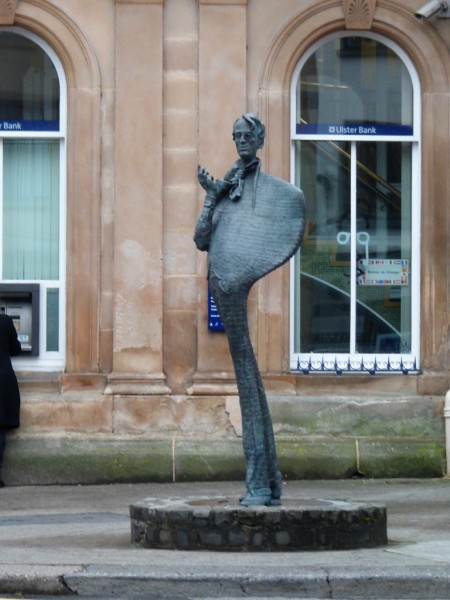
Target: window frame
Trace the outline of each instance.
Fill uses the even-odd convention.
[[[40,287],[40,306],[39,315],[40,333],[39,356],[33,357],[23,354],[13,359],[14,368],[18,371],[63,371],[65,367],[66,352],[66,229],[67,211],[66,207],[67,189],[67,143],[67,84],[63,66],[58,56],[48,43],[33,33],[23,28],[15,27],[0,27],[0,31],[4,31],[25,37],[36,44],[45,52],[55,68],[59,81],[59,129],[55,131],[0,131],[0,180],[2,184],[0,190],[0,233],[3,226],[3,139],[54,139],[59,140],[59,278],[54,280],[31,280],[1,279],[2,283],[12,284],[39,283]],[[46,349],[47,337],[47,290],[59,289],[59,304],[58,351],[50,351]],[[2,265],[0,264],[0,273],[2,273]],[[0,252],[0,263],[2,258]]]
[[[419,77],[409,56],[396,44],[391,40],[373,32],[361,30],[350,32],[346,31],[335,32],[316,41],[301,58],[294,69],[291,80],[290,99],[290,179],[293,184],[296,179],[295,142],[311,140],[315,141],[380,142],[410,142],[412,146],[411,155],[412,168],[411,213],[412,218],[411,235],[413,241],[411,254],[411,354],[394,356],[403,357],[413,368],[399,368],[400,372],[418,372],[420,368],[420,246],[421,218],[421,156],[420,152],[421,140],[421,105]],[[392,136],[388,135],[360,135],[356,136],[333,134],[298,134],[296,130],[297,104],[297,85],[300,74],[306,62],[319,48],[328,43],[349,36],[371,39],[386,46],[395,53],[403,63],[411,78],[412,90],[413,130],[411,135]],[[324,368],[324,363],[330,364],[335,358],[333,353],[315,356],[311,353],[294,352],[295,332],[295,302],[299,284],[296,277],[298,254],[291,260],[290,272],[290,370],[294,372],[312,372],[316,373],[339,372],[335,365],[329,368]],[[366,359],[369,366],[378,355],[362,355],[357,355],[362,365]],[[312,356],[320,363],[322,367],[310,368]],[[388,367],[385,372],[399,372]],[[357,372],[351,368],[352,373]]]

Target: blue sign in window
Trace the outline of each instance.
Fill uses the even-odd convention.
[[[413,127],[409,125],[371,124],[332,124],[328,123],[320,124],[311,124],[297,123],[296,128],[296,134],[324,135],[364,136],[408,136],[413,135]]]
[[[11,119],[13,120],[0,119],[0,132],[8,132],[33,131],[59,131],[59,120],[19,120]]]
[[[223,332],[224,328],[223,323],[221,319],[216,305],[212,296],[209,287],[208,289],[208,327],[209,331]]]

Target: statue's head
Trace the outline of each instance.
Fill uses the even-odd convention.
[[[256,151],[263,147],[265,136],[265,126],[255,114],[251,113],[246,113],[236,120],[233,127],[233,139],[235,142],[238,153],[243,161],[246,162],[253,160],[256,156]]]

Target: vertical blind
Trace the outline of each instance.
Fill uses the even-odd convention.
[[[3,279],[26,280],[56,280],[59,276],[59,140],[22,140],[4,140],[4,171],[3,208]]]

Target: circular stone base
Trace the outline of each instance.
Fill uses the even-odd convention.
[[[281,506],[265,507],[242,507],[236,498],[218,497],[188,497],[164,499],[147,498],[132,504],[130,508],[132,543],[146,548],[161,549],[239,551],[299,551],[371,548],[387,544],[387,518],[385,506],[350,501],[311,499],[297,499],[283,498]]]

